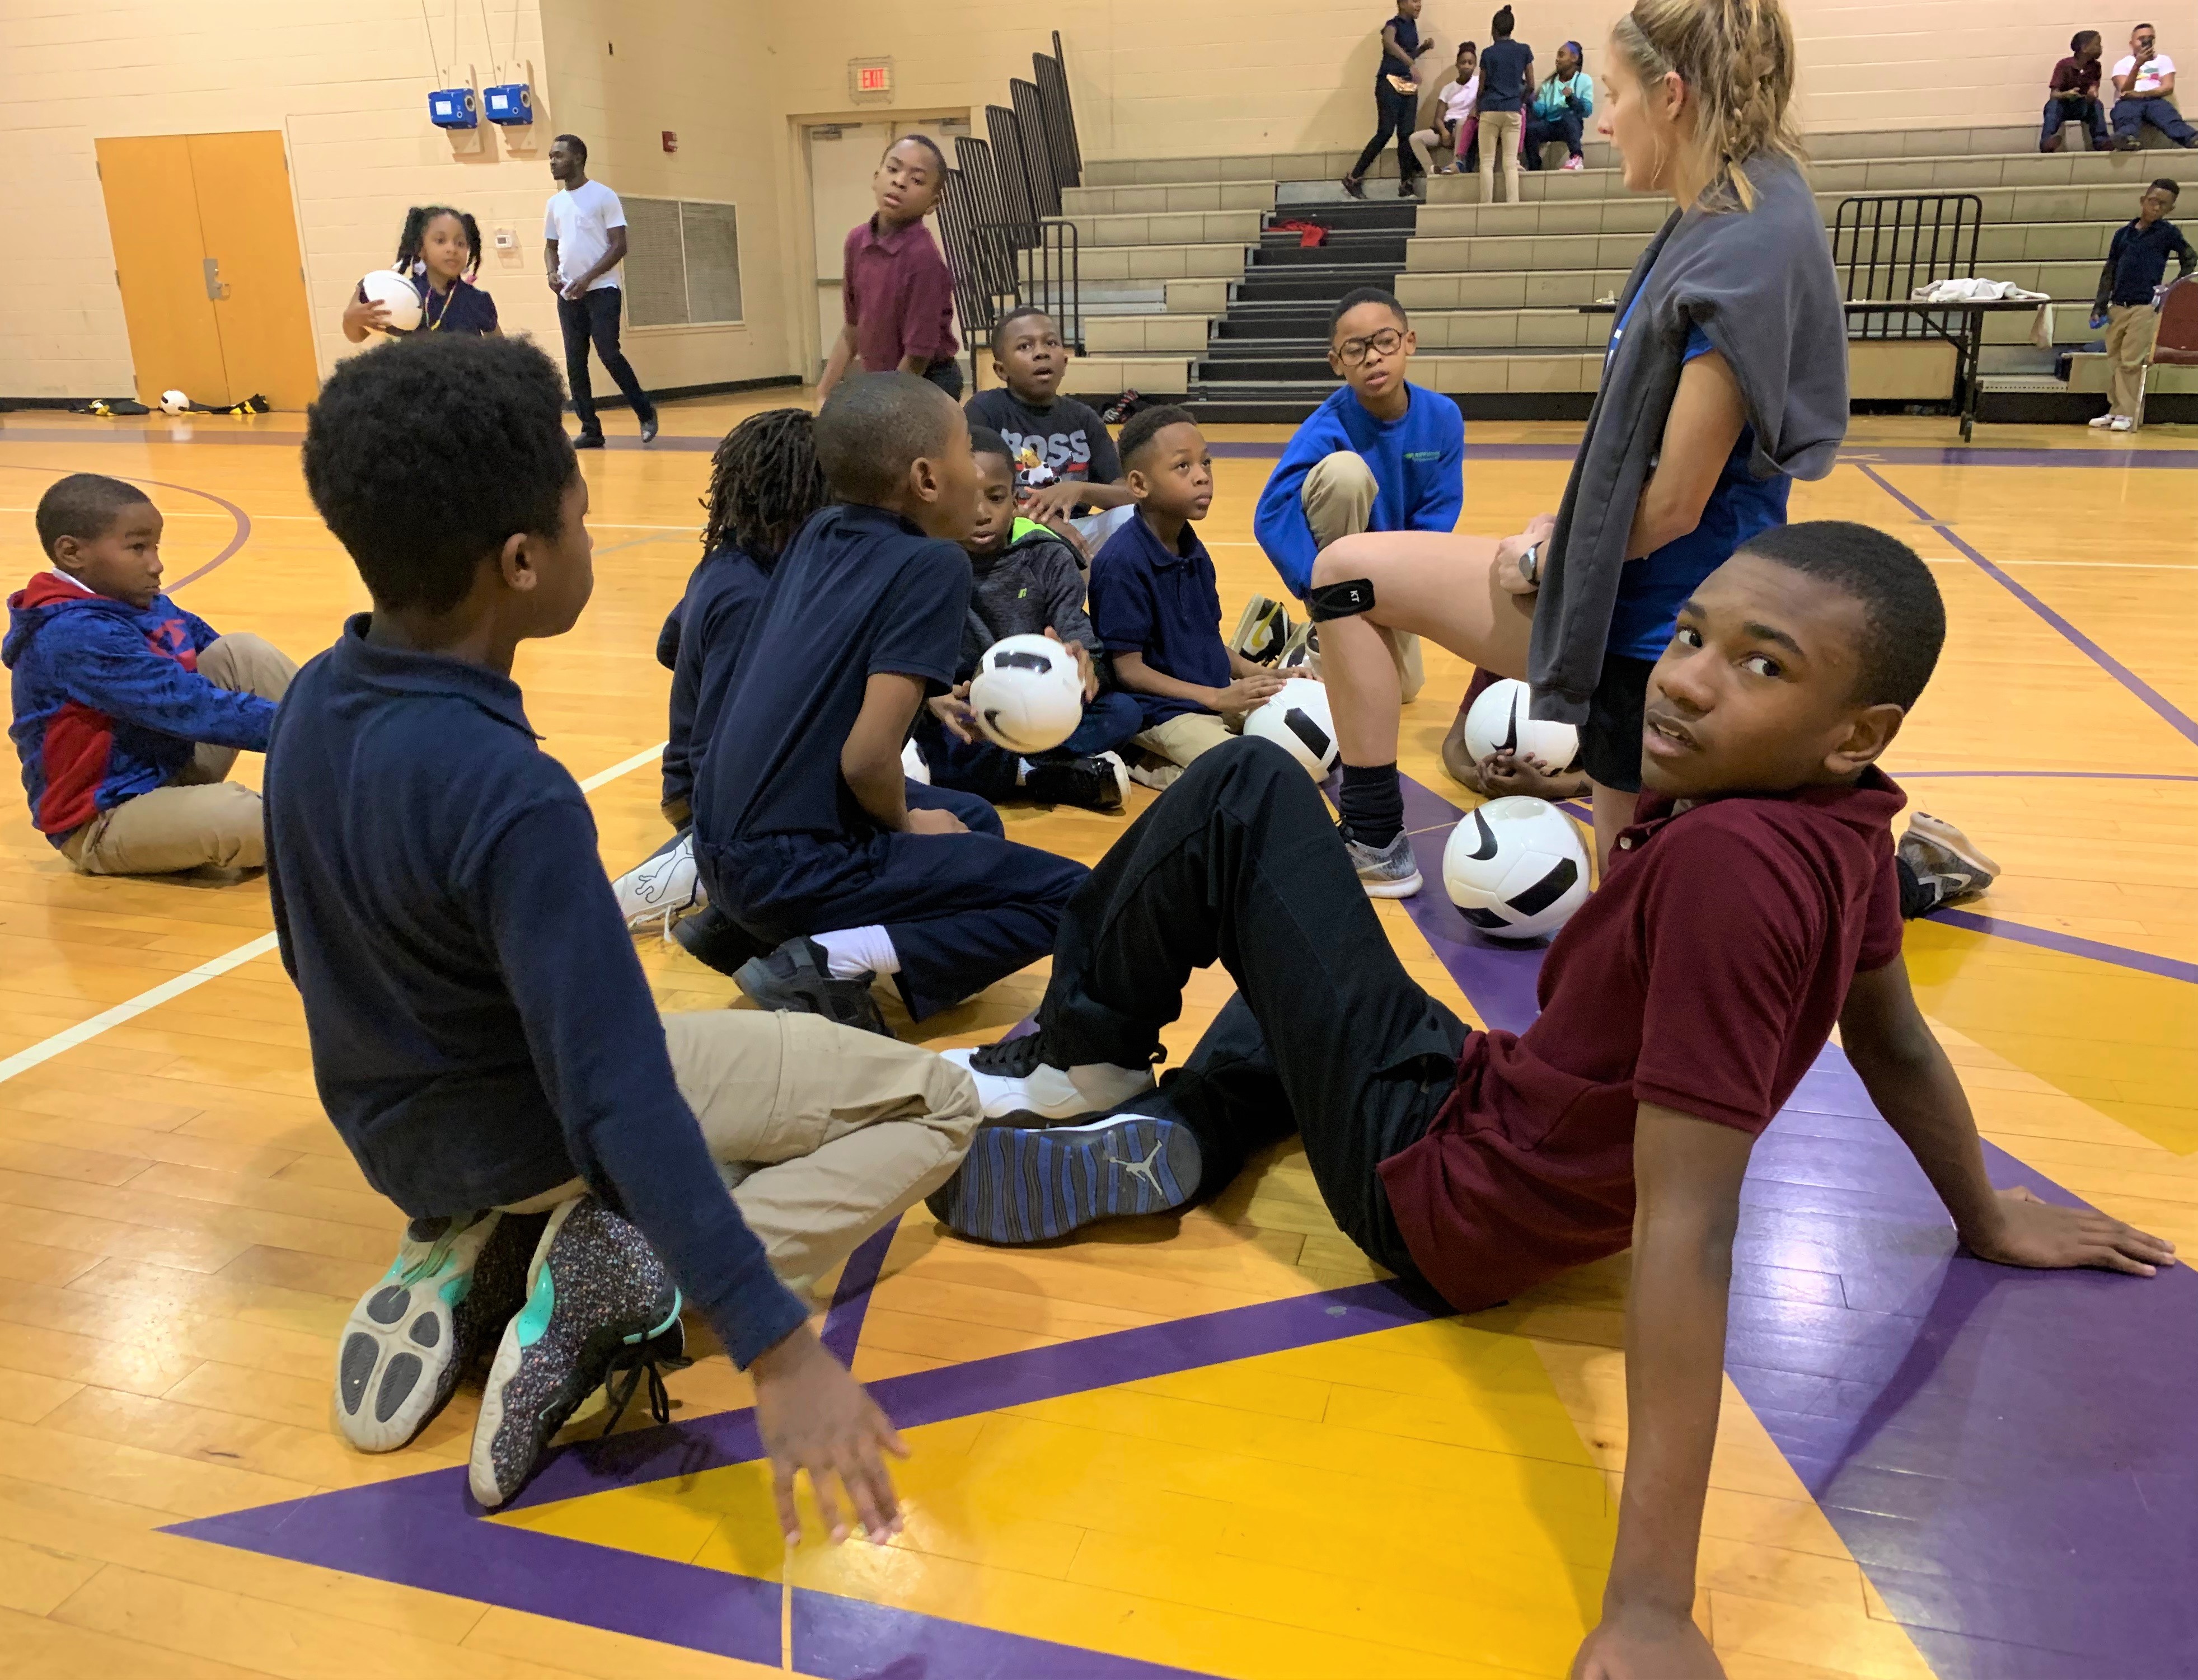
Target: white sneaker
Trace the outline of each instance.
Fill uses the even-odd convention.
[[[2092,418],[2088,423],[2089,427],[2094,429],[2106,429],[2112,426],[2114,421],[2119,416],[2108,412]]]
[[[968,1071],[975,1082],[987,1121],[1029,1116],[1042,1121],[1060,1121],[1108,1112],[1153,1090],[1151,1067],[1126,1067],[1104,1063],[1084,1064],[1063,1069],[1043,1061],[1038,1035],[1033,1033],[974,1049],[951,1049],[943,1053],[945,1059]]]
[[[2135,430],[2135,421],[2130,416],[2117,414],[2111,416],[2109,420],[2108,429],[2117,433],[2128,433]]]
[[[1183,766],[1164,762],[1152,764],[1133,764],[1127,767],[1127,776],[1132,782],[1156,791],[1164,791],[1181,777],[1183,772]]]
[[[700,882],[690,831],[670,847],[648,859],[613,883],[613,892],[630,931],[639,931],[660,922],[668,937],[670,926],[677,917],[705,907],[707,897]]]
[[[1577,171],[1584,170],[1584,159],[1578,155],[1568,155],[1561,166],[1563,170],[1569,171]]]

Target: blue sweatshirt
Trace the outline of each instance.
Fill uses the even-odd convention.
[[[38,574],[9,600],[11,621],[0,654],[12,671],[14,738],[34,823],[56,846],[78,827],[128,799],[169,785],[188,764],[197,742],[264,752],[276,706],[259,696],[226,689],[196,673],[197,654],[218,638],[212,625],[161,595],[144,609],[96,592],[49,570]]]
[[[578,1177],[638,1228],[742,1368],[801,1323],[805,1310],[779,1281],[727,1191],[672,1072],[659,1013],[603,872],[590,808],[568,770],[538,747],[515,683],[476,664],[369,644],[363,613],[296,678],[272,733],[265,787],[270,892],[282,956],[302,997],[319,1097],[369,1183],[411,1217],[448,1215],[531,1199]]]
[[[1449,397],[1408,385],[1409,405],[1402,419],[1384,423],[1368,410],[1347,386],[1333,393],[1295,432],[1260,496],[1254,515],[1254,536],[1290,590],[1302,598],[1307,588],[1317,550],[1301,498],[1305,474],[1323,457],[1338,451],[1358,453],[1372,471],[1377,487],[1369,530],[1452,532],[1462,509],[1463,423],[1459,409]]]

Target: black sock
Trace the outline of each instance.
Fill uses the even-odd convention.
[[[1401,831],[1403,818],[1401,785],[1395,761],[1374,766],[1343,765],[1340,803],[1343,823],[1353,840],[1378,850],[1389,845]]]

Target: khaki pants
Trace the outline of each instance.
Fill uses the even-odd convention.
[[[1348,451],[1330,453],[1308,471],[1300,496],[1317,549],[1323,549],[1342,537],[1363,533],[1367,528],[1378,487],[1370,469],[1358,454]],[[1383,629],[1398,669],[1403,702],[1410,703],[1424,686],[1423,654],[1416,633]]]
[[[1241,717],[1232,719],[1208,712],[1182,713],[1133,736],[1133,743],[1184,767],[1189,765],[1202,754],[1226,742],[1241,730]]]
[[[1479,114],[1479,155],[1480,201],[1483,206],[1494,203],[1494,168],[1500,153],[1505,173],[1509,201],[1516,204],[1521,199],[1521,113],[1518,112],[1482,112]]]
[[[2104,349],[2110,365],[2110,410],[2142,424],[2146,371],[2154,347],[2159,323],[2159,312],[2148,305],[2110,305]]]
[[[806,1014],[724,1009],[666,1014],[661,1019],[676,1081],[699,1121],[709,1152],[726,1168],[734,1200],[778,1273],[791,1287],[805,1290],[887,1222],[943,1184],[959,1166],[982,1116],[970,1075],[929,1050]],[[578,1179],[508,1211],[538,1212],[584,1193],[584,1183]]]
[[[1438,166],[1434,160],[1434,149],[1439,147],[1448,149],[1451,144],[1448,131],[1441,126],[1418,129],[1410,134],[1409,142],[1420,160],[1423,170],[1430,174],[1436,172]],[[1451,161],[1453,167],[1457,161],[1454,154]]]
[[[75,868],[93,875],[144,875],[177,872],[209,865],[241,869],[258,868],[265,863],[265,833],[260,794],[226,779],[238,756],[237,749],[201,742],[173,783],[123,801],[69,834],[61,850]],[[298,669],[288,657],[259,637],[241,632],[220,637],[197,656],[198,672],[219,687],[280,701]]]

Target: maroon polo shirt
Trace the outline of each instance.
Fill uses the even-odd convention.
[[[2087,64],[2080,63],[2073,55],[2058,61],[2051,75],[2049,90],[2055,93],[2079,92],[2087,96],[2096,96],[2102,80],[2102,61],[2096,60]]]
[[[1874,768],[1855,785],[1717,799],[1674,814],[1670,800],[1644,793],[1604,882],[1552,943],[1538,979],[1539,1016],[1524,1033],[1476,1032],[1467,1042],[1454,1090],[1422,1139],[1381,1164],[1380,1173],[1409,1252],[1426,1277],[1453,1306],[1469,1312],[1510,1298],[1559,1272],[1627,1248],[1635,1208],[1632,1148],[1637,1103],[1652,1102],[1758,1135],[1780,1109],[1829,1039],[1853,975],[1898,959],[1903,938],[1890,824],[1905,796]]]
[[[843,251],[843,298],[846,322],[856,328],[858,358],[867,372],[890,372],[906,357],[920,357],[928,363],[955,355],[959,346],[952,328],[952,282],[945,262],[927,227],[920,221],[881,233],[875,216],[850,230]]]

